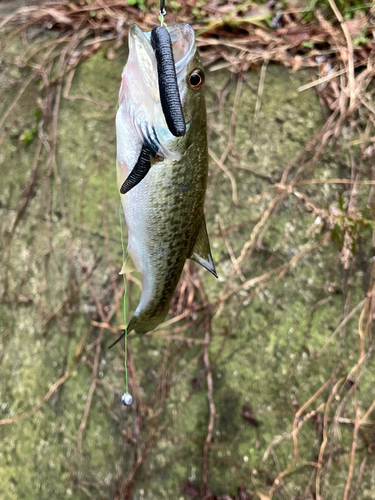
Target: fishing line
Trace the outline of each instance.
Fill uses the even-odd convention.
[[[160,9],[158,18],[161,24],[160,26],[153,29],[151,33],[151,43],[155,52],[157,64],[158,77],[161,105],[170,132],[177,137],[185,135],[186,127],[179,93],[171,40],[164,18],[166,14],[165,5],[165,0],[160,0]],[[131,173],[122,185],[120,190],[121,194],[125,194],[138,184],[147,174],[151,166],[151,156],[156,157],[156,152],[148,144],[144,144],[137,162]],[[124,361],[125,375],[125,384],[126,392],[121,396],[122,403],[126,406],[130,406],[132,402],[132,397],[128,391],[127,348],[127,336],[128,332],[126,316],[126,300],[127,290],[125,272],[125,251],[122,221],[122,204],[120,203],[119,211],[123,267],[124,296],[123,297],[124,343],[125,357]],[[111,347],[121,339],[121,336]]]
[[[165,0],[161,0],[160,3],[160,9],[158,18],[161,24],[161,27],[167,27],[166,23],[164,23],[164,16],[166,15],[165,4]]]
[[[123,300],[123,308],[124,332],[124,342],[125,358],[124,362],[125,374],[125,384],[126,392],[122,396],[121,400],[124,405],[127,406],[131,405],[132,401],[132,397],[128,391],[128,381],[127,358],[127,331],[126,308],[126,302],[127,288],[126,281],[125,272],[123,272],[124,291]],[[125,264],[125,250],[123,234],[122,209],[122,205],[120,201],[119,210],[120,227],[122,250],[122,256],[123,264]],[[124,267],[123,265],[123,271],[125,270]]]

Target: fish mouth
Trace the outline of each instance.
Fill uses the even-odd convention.
[[[154,51],[151,42],[151,32],[144,33],[137,24],[132,24],[129,29],[129,55],[135,50],[140,71],[149,91],[153,97],[158,98],[157,65]],[[177,80],[182,104],[183,103],[186,90],[184,84],[187,67],[195,52],[195,39],[194,30],[187,24],[178,24],[167,29],[171,39],[174,60]]]
[[[151,32],[145,33],[134,23],[129,29],[129,50],[128,59],[122,74],[122,83],[119,95],[120,110],[119,120],[127,120],[130,128],[135,132],[135,138],[136,145],[132,154],[138,153],[138,157],[142,152],[142,146],[151,144],[154,154],[171,161],[178,161],[181,157],[180,145],[176,141],[176,137],[183,134],[174,134],[167,122],[162,106],[159,85],[158,64],[151,40]],[[196,51],[195,44],[195,37],[193,29],[188,24],[179,24],[168,29],[172,47],[177,84],[176,92],[180,100],[182,109],[182,118],[188,90],[186,79],[188,66]],[[133,168],[137,165],[132,161],[128,168]],[[189,123],[186,123],[185,131],[189,130]],[[170,115],[174,114],[172,109]]]
[[[188,65],[195,52],[195,38],[194,31],[189,24],[178,24],[168,29],[171,38],[172,46],[176,69],[177,81],[185,76],[185,73]]]

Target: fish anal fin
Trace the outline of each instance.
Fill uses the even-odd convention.
[[[211,253],[206,224],[204,216],[203,215],[202,221],[198,235],[190,257],[190,259],[198,263],[204,267],[210,272],[218,279],[215,268]]]
[[[130,254],[131,253],[127,253],[126,257],[121,270],[119,274],[121,275],[126,273],[130,273],[134,271],[137,271],[137,267],[133,259]]]

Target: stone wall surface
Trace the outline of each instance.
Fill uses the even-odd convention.
[[[204,342],[207,326],[199,286],[212,306],[209,351],[213,388],[211,394],[216,413],[208,458],[208,488],[214,494],[240,498],[266,498],[274,481],[285,469],[289,472],[276,483],[273,498],[305,500],[316,487],[316,466],[322,449],[324,420],[340,416],[326,449],[320,487],[325,499],[343,499],[353,438],[352,418],[359,404],[366,411],[375,397],[374,360],[368,355],[360,370],[359,390],[354,394],[343,382],[361,355],[359,320],[366,296],[371,265],[369,241],[363,241],[360,254],[345,270],[339,250],[324,222],[303,197],[325,210],[338,204],[338,187],[333,184],[300,184],[289,194],[275,187],[283,172],[325,122],[315,90],[300,92],[296,89],[311,79],[309,72],[293,73],[276,65],[267,67],[260,110],[256,111],[260,73],[251,70],[240,83],[226,70],[208,71],[206,89],[209,125],[210,170],[206,204],[207,221],[218,280],[192,262],[184,274],[181,305],[174,300],[174,313],[183,313],[187,303],[191,310],[186,318],[142,337],[129,336],[129,384],[134,400],[131,408],[122,407],[120,399],[125,387],[122,344],[110,350],[106,349],[118,334],[110,329],[122,324],[122,258],[116,178],[114,117],[121,73],[127,50],[119,48],[114,59],[103,49],[77,67],[69,90],[67,76],[62,81],[60,100],[47,129],[40,113],[59,92],[59,80],[49,92],[43,86],[43,74],[31,81],[18,101],[16,96],[29,77],[33,60],[22,66],[26,48],[16,37],[1,54],[0,88],[2,117],[0,160],[1,183],[0,200],[1,265],[0,274],[0,498],[18,500],[135,498],[144,500],[199,498],[206,439],[210,420]],[[300,178],[334,178],[351,163],[345,141],[324,152],[311,175],[308,166]],[[374,499],[375,479],[372,454],[366,455],[365,441],[359,441],[354,466],[358,468],[367,455],[355,498]],[[127,286],[128,311],[133,311],[139,298],[139,277],[136,273]],[[248,241],[248,252],[236,271],[235,263]],[[299,411],[297,440],[292,440],[293,423]],[[55,158],[51,154],[54,123],[57,131]],[[368,188],[360,185],[358,197],[367,197]],[[362,429],[371,444],[371,427]],[[342,328],[344,314],[355,311]],[[302,162],[291,167],[294,174]],[[337,413],[345,401],[345,412]]]

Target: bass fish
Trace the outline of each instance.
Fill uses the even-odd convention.
[[[128,232],[127,254],[121,273],[136,271],[142,272],[142,291],[140,301],[128,325],[127,332],[145,333],[156,328],[166,318],[170,303],[187,258],[196,261],[217,277],[208,239],[204,211],[204,201],[207,181],[208,165],[205,100],[203,95],[204,71],[195,44],[194,31],[188,24],[181,24],[144,33],[134,23],[129,30],[129,56],[123,72],[116,118],[117,150],[117,175]],[[168,30],[174,62],[172,69],[175,85],[175,96],[165,84],[164,61],[158,53],[158,31]]]

